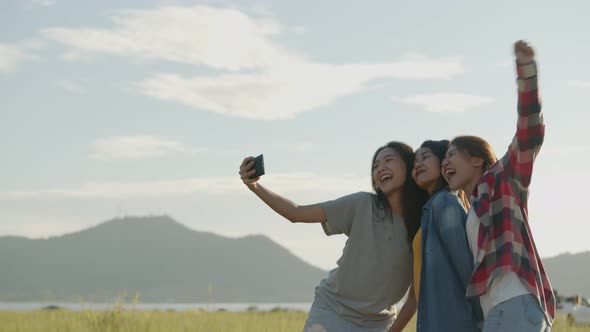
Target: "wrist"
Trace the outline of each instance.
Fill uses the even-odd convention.
[[[534,77],[537,76],[537,69],[536,62],[532,59],[521,59],[517,58],[516,63],[516,67],[518,79],[529,79]]]
[[[247,187],[252,191],[255,192],[258,188],[258,183],[256,182],[248,184],[247,183]]]

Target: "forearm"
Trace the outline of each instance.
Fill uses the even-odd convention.
[[[393,324],[389,330],[389,332],[402,332],[405,327],[415,314],[417,307],[417,303],[413,289],[411,286],[407,298],[402,307],[396,319]]]
[[[542,127],[543,125],[541,110],[541,105],[538,91],[537,66],[535,60],[531,60],[526,63],[516,62],[518,93],[518,111],[519,119],[517,135],[519,139],[528,140],[540,135],[540,131],[533,129],[536,127]],[[529,132],[532,128],[533,132]]]
[[[544,140],[545,128],[538,91],[537,82],[537,68],[534,59],[527,62],[521,62],[517,61],[518,91],[518,116],[516,133],[507,153],[503,159],[504,168],[524,189],[529,186],[532,173],[533,164]]]
[[[280,215],[292,222],[322,222],[326,220],[320,206],[315,205],[311,206],[301,206],[261,185],[257,183],[253,186],[249,187],[251,191],[257,195],[263,202]]]

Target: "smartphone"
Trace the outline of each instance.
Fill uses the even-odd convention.
[[[265,174],[265,172],[263,154],[261,154],[253,159],[254,163],[253,167],[251,169],[255,170],[255,173],[248,178],[250,179],[254,179],[261,176]]]

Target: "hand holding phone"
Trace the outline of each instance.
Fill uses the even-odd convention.
[[[251,179],[255,179],[265,174],[265,172],[263,154],[260,154],[260,155],[256,157],[252,160],[254,163],[253,167],[249,169],[251,170],[255,170],[255,173],[248,178]]]

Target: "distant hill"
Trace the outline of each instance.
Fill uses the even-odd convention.
[[[314,287],[328,274],[321,269],[311,266],[265,236],[257,235],[234,239],[192,230],[166,216],[153,217],[130,217],[108,221],[92,228],[75,233],[46,239],[30,239],[19,237],[0,237],[0,301],[78,300],[111,302],[118,296],[125,293],[132,298],[138,292],[142,302],[292,302],[313,300]]]
[[[590,298],[590,251],[573,254],[568,253],[559,255],[555,257],[547,258],[543,259],[543,263],[545,267],[553,287],[557,290],[559,294],[566,295],[580,294],[586,297]]]
[[[210,233],[194,231],[166,216],[151,217],[130,217],[112,220],[79,232],[46,239],[32,239],[10,236],[0,237],[0,301],[82,300],[111,302],[123,293],[131,297],[138,293],[142,302],[301,302],[313,300],[313,289],[328,273],[308,264],[265,236],[258,235],[239,238],[228,238]],[[563,255],[542,259],[555,290],[564,295],[581,294],[590,298],[590,252]]]

